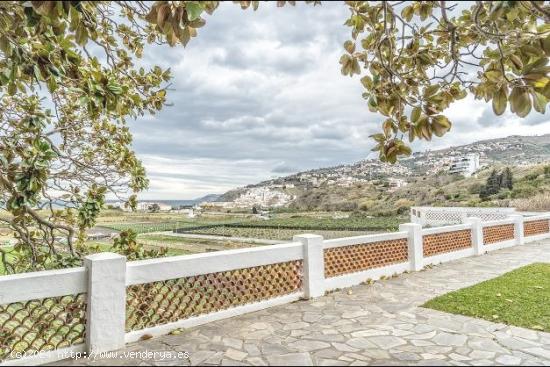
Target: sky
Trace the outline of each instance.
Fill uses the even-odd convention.
[[[168,95],[170,105],[154,116],[144,116],[130,123],[136,153],[145,165],[151,187],[139,197],[144,200],[192,199],[208,194],[221,193],[237,187],[309,169],[352,163],[365,158],[376,158],[370,151],[374,144],[368,136],[378,131],[383,118],[368,111],[359,77],[344,77],[340,72],[339,59],[343,51],[343,43],[350,38],[350,29],[343,25],[350,12],[342,2],[327,2],[315,7],[301,3],[277,9],[274,3],[262,3],[258,11],[241,10],[240,6],[223,2],[212,16],[206,16],[206,25],[186,47],[155,46],[146,50],[143,62],[172,68],[173,78]],[[507,112],[499,117],[493,115],[491,105],[469,97],[450,107],[446,113],[454,123],[450,133],[427,144],[423,142],[412,145],[415,151],[467,144],[478,140],[515,135],[530,135],[550,133],[550,117],[533,112],[523,120]]]

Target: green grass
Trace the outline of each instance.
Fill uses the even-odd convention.
[[[550,264],[544,263],[535,263],[504,274],[496,278],[434,298],[423,305],[424,307],[446,312],[474,317],[521,327],[550,332]]]

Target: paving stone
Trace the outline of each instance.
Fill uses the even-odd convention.
[[[309,326],[310,326],[310,324],[306,322],[300,321],[301,322],[297,322],[285,325],[283,328],[283,330],[290,330],[303,329]]]
[[[477,350],[473,350],[469,355],[469,357],[475,360],[480,359],[492,359],[495,355],[496,353],[494,352]]]
[[[418,354],[414,353],[406,352],[402,352],[398,353],[391,353],[391,355],[400,361],[417,361],[421,360],[421,358]]]
[[[448,346],[462,346],[466,343],[467,339],[468,338],[464,335],[458,334],[453,334],[444,332],[440,332],[436,336],[432,338],[432,341],[439,345]]]
[[[536,342],[539,338],[538,334],[536,331],[523,328],[522,328],[511,326],[509,330],[511,334],[511,335],[519,337],[523,339],[531,340]]]
[[[225,352],[225,356],[230,359],[238,361],[241,361],[248,356],[248,353],[233,349],[229,349]]]
[[[328,359],[318,359],[316,365],[321,366],[345,366],[349,365],[349,363],[345,361]]]
[[[498,353],[506,353],[506,349],[502,348],[499,344],[494,341],[490,339],[484,338],[475,338],[477,339],[469,340],[468,344],[472,349],[476,349],[486,351],[490,351]]]
[[[311,357],[308,353],[289,353],[291,354],[276,355],[268,356],[266,357],[270,365],[281,366],[291,365],[294,366],[309,366],[313,365]]]
[[[506,365],[519,365],[521,362],[521,358],[511,355],[502,355],[498,357],[494,360],[499,364]]]
[[[215,351],[198,351],[193,353],[188,357],[193,365],[198,365],[200,364],[209,358],[217,354]]]
[[[390,333],[389,331],[372,329],[368,329],[370,330],[364,330],[356,331],[351,333],[351,336],[356,337],[363,337],[376,336],[389,335]]]
[[[421,355],[422,359],[429,360],[442,360],[447,358],[445,355],[441,354],[423,353]]]
[[[313,351],[315,350],[327,348],[331,346],[331,345],[325,342],[312,340],[299,340],[297,341],[289,344],[289,347],[291,347],[303,352]]]
[[[266,361],[259,357],[249,357],[251,358],[246,358],[244,362],[253,366],[266,366],[268,365]]]
[[[527,353],[532,354],[539,357],[546,359],[550,361],[550,349],[546,349],[541,347],[536,347],[538,348],[528,348],[524,350]]]
[[[453,361],[470,361],[471,359],[470,357],[463,355],[455,353],[450,353],[449,356]]]
[[[391,357],[390,356],[388,352],[380,349],[367,349],[360,352],[359,353],[372,359],[377,360],[389,359]]]
[[[256,344],[252,344],[246,343],[248,344],[244,344],[244,351],[245,351],[251,356],[258,356],[262,353]]]
[[[352,338],[348,340],[345,343],[355,348],[362,349],[374,348],[377,346],[368,340],[369,339],[363,338]]]
[[[332,343],[332,346],[337,350],[343,352],[356,352],[360,350],[360,349],[352,347],[352,346],[342,343]]]
[[[222,341],[224,345],[230,347],[234,349],[242,349],[243,343],[243,341],[239,339],[231,338],[226,338],[228,337],[222,339]]]
[[[379,347],[386,350],[401,345],[406,344],[406,341],[401,338],[393,336],[375,336],[377,337],[372,337],[368,340],[375,344]]]

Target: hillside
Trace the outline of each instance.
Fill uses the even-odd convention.
[[[312,170],[270,180],[229,191],[220,197],[218,201],[237,201],[246,196],[249,204],[254,194],[259,198],[265,197],[266,193],[279,199],[276,206],[299,210],[353,210],[360,209],[375,213],[384,214],[384,208],[394,210],[412,205],[473,205],[486,204],[479,201],[478,194],[480,185],[485,181],[491,169],[507,166],[512,167],[517,180],[538,170],[542,172],[542,167],[546,162],[550,162],[550,134],[540,136],[512,136],[505,138],[480,141],[471,144],[432,151],[418,152],[394,165],[386,164],[374,159],[360,161],[354,164]],[[482,167],[474,177],[466,178],[448,175],[450,163],[456,158],[471,153],[479,153]],[[517,192],[499,200],[525,198],[524,194]],[[501,201],[498,205],[508,205]],[[262,206],[261,200],[257,203]]]

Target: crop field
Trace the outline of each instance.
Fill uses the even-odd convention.
[[[143,234],[138,236],[138,242],[147,247],[167,247],[169,251],[167,255],[179,255],[199,253],[232,249],[254,247],[259,244],[231,241],[230,237],[229,239],[221,241],[217,240],[201,239],[177,237],[167,235],[155,234]],[[178,251],[177,254],[170,253]]]
[[[279,217],[267,220],[249,220],[225,224],[226,227],[242,227],[265,228],[288,229],[313,230],[346,231],[396,231],[400,223],[405,223],[409,218],[405,216],[379,217],[371,217],[363,216],[333,219],[335,218],[300,216],[296,215],[288,217]]]
[[[231,237],[238,237],[275,240],[291,240],[294,235],[298,235],[307,232],[321,235],[327,239],[356,236],[367,234],[369,233],[366,231],[340,231],[318,230],[291,229],[277,228],[243,227],[237,227],[218,226],[214,227],[188,231],[185,233],[212,235]]]

